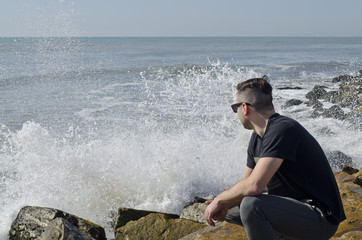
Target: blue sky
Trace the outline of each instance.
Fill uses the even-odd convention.
[[[358,36],[362,37],[362,0],[248,0],[118,0],[1,0],[0,15],[0,37],[15,36]]]

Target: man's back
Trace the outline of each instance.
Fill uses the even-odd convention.
[[[325,155],[319,144],[309,132],[295,120],[275,113],[269,120],[264,136],[260,137],[254,133],[251,138],[248,151],[248,167],[253,168],[254,162],[254,158],[271,157],[275,157],[284,159],[282,164],[268,184],[268,193],[280,196],[289,197],[298,200],[313,200],[313,204],[317,206],[326,214],[329,221],[337,223],[345,219],[345,216],[337,185],[332,171]]]

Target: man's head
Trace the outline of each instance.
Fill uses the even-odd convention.
[[[272,95],[272,87],[267,80],[266,75],[262,78],[255,78],[247,80],[238,84],[237,87],[237,92],[236,99],[237,103],[242,102],[247,103],[257,112],[262,114],[263,113],[271,111],[274,111],[274,107],[272,101],[273,100]]]
[[[274,108],[272,101],[272,88],[268,81],[266,75],[262,78],[255,78],[242,82],[237,85],[236,104],[231,105],[233,109],[237,114],[238,118],[246,129],[255,129],[255,125],[261,126],[264,121],[265,124],[265,119],[269,119],[270,116],[275,113]]]

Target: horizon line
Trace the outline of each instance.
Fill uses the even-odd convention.
[[[253,35],[248,36],[234,35],[225,35],[221,36],[207,35],[194,36],[190,35],[181,36],[177,36],[169,35],[171,36],[163,35],[131,35],[127,36],[117,35],[95,35],[85,36],[87,35],[79,36],[64,36],[58,35],[60,36],[0,36],[0,38],[362,38],[362,36],[350,36],[352,35],[344,36],[335,36],[331,35],[326,36],[300,35],[279,35],[265,36],[259,35],[251,36]]]

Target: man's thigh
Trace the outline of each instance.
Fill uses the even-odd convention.
[[[254,208],[261,212],[263,215],[271,225],[274,231],[288,238],[297,239],[327,239],[332,236],[339,226],[335,226],[329,223],[321,213],[308,204],[289,198],[271,195],[262,194],[258,196],[252,196],[244,198],[241,204],[241,214],[243,214],[243,209],[250,209]]]

